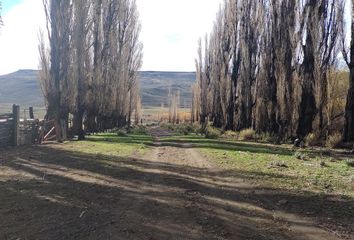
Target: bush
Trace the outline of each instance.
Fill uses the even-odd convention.
[[[339,147],[342,142],[342,137],[341,133],[337,132],[329,136],[326,142],[326,146],[329,148],[335,148]]]
[[[325,160],[321,160],[319,164],[321,168],[322,167],[327,167],[327,164]]]
[[[115,128],[107,131],[109,132],[107,133],[117,134],[117,136],[122,137],[126,137],[127,135],[127,130],[123,128]]]
[[[201,134],[202,130],[202,128],[200,124],[199,123],[195,123],[193,124],[192,124],[194,131],[195,134]]]
[[[347,159],[346,162],[347,166],[352,167],[354,167],[354,160],[352,159]]]
[[[229,130],[227,131],[223,134],[224,137],[234,139],[238,139],[239,137],[239,133],[234,131]]]
[[[256,138],[256,132],[252,129],[244,129],[246,130],[242,130],[239,135],[239,140],[243,140],[248,141],[255,140]]]
[[[308,155],[305,153],[304,153],[297,151],[296,153],[295,151],[294,157],[300,160],[307,160],[308,159]]]
[[[128,129],[128,133],[135,135],[148,135],[148,132],[146,127],[144,126],[135,126],[132,128]]]
[[[268,168],[288,168],[288,165],[284,162],[286,161],[274,161],[270,163],[269,162]]]
[[[202,126],[198,124],[199,125],[195,125],[195,133],[198,135],[204,135],[205,131],[203,130]]]
[[[196,133],[197,132],[197,128],[196,125],[188,124],[189,123],[184,123],[182,124],[176,125],[176,129],[175,130],[177,133],[187,135],[192,133]]]
[[[320,138],[318,133],[312,133],[308,134],[305,138],[305,142],[307,146],[315,146],[319,144],[319,140]]]
[[[122,130],[118,128],[114,128],[114,129],[107,130],[108,133],[116,134],[117,133]]]
[[[127,133],[123,130],[118,130],[117,133],[118,136],[121,137],[127,137]]]
[[[205,138],[212,139],[216,139],[220,137],[221,135],[221,131],[215,128],[208,126],[210,127],[207,127],[205,136],[207,137]]]
[[[325,156],[328,157],[332,156],[332,154],[330,150],[328,149],[322,149],[324,150],[320,150],[319,152],[321,156]]]
[[[161,127],[164,129],[174,131],[175,129],[175,125],[168,123],[165,123],[161,124]]]
[[[164,123],[166,124],[162,124],[161,127],[167,130],[169,130],[181,135],[187,135],[193,133],[197,133],[199,128],[199,125],[195,124],[186,123],[176,124]]]
[[[276,144],[280,144],[280,138],[273,134],[267,133],[263,133],[259,135],[258,138],[261,142]]]

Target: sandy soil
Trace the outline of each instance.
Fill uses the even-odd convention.
[[[296,240],[349,239],[354,236],[344,230],[336,231],[299,211],[299,205],[294,204],[295,196],[281,194],[270,189],[263,189],[232,173],[218,168],[204,156],[191,147],[190,143],[184,143],[167,146],[158,141],[163,136],[170,136],[170,132],[156,128],[151,130],[155,142],[151,152],[144,156],[134,155],[128,158],[106,157],[72,152],[59,145],[41,146],[4,150],[0,154],[0,239],[72,239],[175,240],[230,239],[251,240],[292,239]],[[310,198],[302,200],[301,204],[317,200]],[[304,211],[311,211],[304,205]],[[344,202],[340,207],[347,207]]]

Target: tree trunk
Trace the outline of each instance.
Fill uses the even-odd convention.
[[[72,130],[73,128],[73,134],[78,136],[78,140],[84,140],[85,138],[85,134],[83,128],[83,119],[84,111],[83,109],[79,109],[79,110],[75,115],[74,113],[73,121],[73,125]]]
[[[314,94],[314,90],[315,78],[314,74],[315,64],[315,46],[313,32],[311,32],[313,24],[316,24],[313,19],[309,18],[307,25],[307,31],[306,44],[303,46],[304,58],[301,68],[302,79],[301,82],[302,92],[300,101],[299,118],[297,133],[298,137],[304,137],[313,131],[313,122],[315,118],[317,110],[316,107],[316,102]],[[314,2],[310,4],[311,8],[310,13],[314,15],[315,11]]]
[[[345,120],[344,139],[346,141],[353,141],[354,139],[354,76],[353,72],[354,70],[351,66],[350,81],[350,85],[347,98],[346,111],[345,116]]]
[[[352,14],[351,41],[350,62],[349,69],[350,67],[350,76],[349,89],[347,99],[345,118],[344,140],[347,141],[353,141],[354,139],[354,1],[352,1]]]

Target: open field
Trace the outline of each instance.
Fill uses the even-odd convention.
[[[354,211],[354,200],[349,178],[354,172],[342,162],[329,159],[326,167],[319,167],[317,158],[304,161],[294,158],[290,149],[277,146],[250,143],[207,140],[198,136],[175,136],[172,132],[158,128],[150,129],[152,137],[147,135],[115,134],[102,134],[88,137],[86,141],[28,147],[3,149],[0,158],[0,219],[7,219],[0,222],[0,239],[143,239],[250,239],[254,240],[287,239],[353,239],[354,235],[353,219]],[[267,167],[270,162],[282,160],[288,167],[271,168]],[[327,180],[329,185],[322,186]]]

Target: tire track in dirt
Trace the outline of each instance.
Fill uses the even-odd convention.
[[[204,239],[279,239],[318,240],[322,239],[335,240],[341,239],[334,234],[326,231],[318,227],[308,219],[304,219],[293,214],[288,214],[281,211],[257,209],[257,211],[261,211],[272,216],[272,219],[266,223],[263,221],[236,222],[239,221],[245,221],[244,217],[239,218],[235,216],[232,217],[237,224],[233,225],[228,221],[223,221],[220,215],[231,216],[227,209],[217,209],[214,207],[218,201],[226,196],[219,196],[219,199],[214,200],[203,194],[203,189],[201,190],[192,186],[182,186],[183,190],[179,193],[182,194],[183,204],[188,211],[189,221],[193,221],[208,238]],[[159,128],[155,128],[150,130],[154,140],[154,146],[151,154],[145,159],[149,161],[155,161],[160,163],[180,165],[185,166],[185,174],[180,177],[190,177],[188,168],[199,168],[202,173],[208,173],[209,179],[203,179],[202,175],[193,177],[204,180],[209,184],[214,184],[223,187],[224,183],[220,181],[217,176],[221,170],[194,149],[192,144],[188,143],[177,143],[173,142],[169,143],[160,143],[161,138],[173,136],[173,132]],[[230,181],[226,187],[239,186],[250,188],[255,187],[239,179],[229,179]],[[264,234],[257,233],[247,230],[249,224],[259,224],[256,229],[260,229]],[[243,210],[251,212],[255,210],[253,206],[245,205]],[[215,195],[220,194],[220,190],[213,193],[209,193],[205,195]],[[231,202],[229,208],[232,209]]]
[[[184,211],[179,213],[174,217],[184,219],[185,222],[190,222],[190,229],[197,229],[197,239],[230,239],[230,232],[225,224],[223,224],[221,220],[215,220],[214,214],[211,208],[208,207],[209,204],[205,200],[197,187],[183,184],[178,192]],[[160,138],[174,136],[173,132],[159,128],[154,128],[150,130],[150,132],[154,139],[154,146],[151,155],[147,156],[146,160],[151,161],[168,164],[181,165],[185,170],[180,174],[170,173],[175,176],[175,180],[186,178],[191,181],[198,178],[203,178],[202,175],[190,177],[192,172],[188,169],[200,169],[201,173],[205,173],[211,169],[213,165],[204,158],[194,149],[190,143],[183,143],[164,144],[160,142]],[[167,179],[161,179],[161,181],[165,181]],[[205,179],[208,181],[211,179]]]

